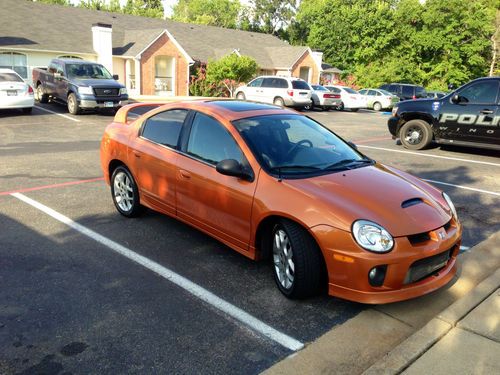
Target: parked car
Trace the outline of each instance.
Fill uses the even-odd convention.
[[[36,99],[42,103],[46,103],[50,99],[57,100],[67,104],[68,110],[71,114],[77,115],[83,110],[93,110],[101,108],[105,108],[118,109],[123,105],[128,103],[128,95],[125,86],[119,83],[117,75],[112,76],[104,66],[95,62],[73,59],[53,59],[47,68],[37,68],[33,69],[33,80],[36,90]]]
[[[389,131],[394,139],[399,138],[405,148],[416,150],[424,149],[432,142],[443,144],[477,147],[500,150],[500,131],[499,127],[500,119],[500,77],[485,77],[470,82],[441,98],[402,102],[393,108],[392,115],[388,121]]]
[[[0,68],[0,109],[20,108],[25,113],[31,113],[34,105],[34,93],[32,87],[24,81],[20,75],[13,70],[4,68]]]
[[[386,90],[399,97],[401,101],[405,100],[409,100],[422,98],[426,98],[427,94],[424,87],[418,85],[401,83],[392,83],[390,84],[385,84],[379,87],[381,89]]]
[[[324,110],[329,110],[338,107],[341,103],[341,95],[332,92],[326,88],[320,85],[310,85],[312,89],[312,102],[311,107],[318,107]]]
[[[374,109],[375,111],[379,111],[383,109],[392,109],[395,104],[399,102],[399,97],[385,90],[381,89],[373,89],[363,89],[359,91],[359,94],[365,97],[367,108]]]
[[[277,287],[288,298],[302,298],[315,294],[328,284],[329,295],[366,303],[387,303],[416,297],[433,291],[445,285],[454,277],[461,239],[462,228],[451,200],[446,194],[407,173],[374,161],[319,123],[297,112],[266,104],[234,100],[198,100],[198,101],[170,103],[152,110],[131,121],[127,113],[145,104],[133,104],[118,111],[113,122],[107,126],[101,142],[101,165],[104,176],[111,189],[111,197],[118,212],[126,217],[139,216],[142,205],[176,218],[210,235],[248,258],[270,260]]]
[[[338,110],[348,109],[355,112],[362,108],[367,108],[366,99],[355,90],[351,88],[343,86],[335,85],[327,85],[323,86],[335,94],[341,94],[341,103],[337,107]]]
[[[427,98],[441,98],[443,97],[448,94],[446,92],[438,91],[427,91]]]
[[[312,90],[307,82],[299,78],[275,76],[260,76],[251,81],[245,86],[239,87],[234,94],[236,98],[242,100],[248,100],[266,103],[271,103],[276,105],[299,108],[303,108],[311,105],[311,100]]]

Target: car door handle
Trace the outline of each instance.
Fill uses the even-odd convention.
[[[141,156],[141,153],[137,151],[133,151],[134,156],[138,158],[142,157]]]
[[[492,114],[493,112],[493,110],[488,109],[484,109],[479,112],[482,114]]]
[[[191,178],[191,174],[188,172],[184,170],[180,170],[179,173],[180,176],[185,179],[189,179]]]

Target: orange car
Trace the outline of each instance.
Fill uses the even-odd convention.
[[[385,303],[403,300],[426,294],[448,283],[456,272],[456,260],[460,245],[462,229],[452,202],[446,194],[408,174],[370,159],[322,125],[303,115],[271,105],[229,100],[207,100],[171,103],[151,109],[151,105],[135,104],[121,108],[106,130],[101,143],[101,161],[105,179],[111,187],[112,198],[117,209],[124,217],[138,216],[142,206],[170,215],[212,236],[250,259],[272,259],[276,285],[289,298],[302,298],[315,294],[327,283],[330,295],[365,303]],[[131,112],[146,112],[130,121]]]

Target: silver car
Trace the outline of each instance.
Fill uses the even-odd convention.
[[[399,97],[393,94],[388,91],[381,89],[368,89],[363,89],[358,92],[366,98],[367,107],[376,111],[379,111],[383,109],[392,109],[396,103],[400,101]]]
[[[327,110],[331,109],[336,108],[342,103],[341,96],[340,94],[332,92],[326,88],[320,85],[311,85],[312,90],[312,107],[318,107],[324,109],[322,110]]]
[[[275,76],[261,76],[256,78],[244,86],[238,88],[235,93],[236,98],[242,100],[248,100],[266,103],[270,103],[281,106],[304,108],[311,105],[311,100],[312,90],[307,82],[299,78]]]
[[[32,88],[29,84],[25,83],[21,76],[15,71],[10,69],[0,68],[0,109],[7,109],[16,108],[21,109],[25,113],[31,113],[34,103],[34,92]]]

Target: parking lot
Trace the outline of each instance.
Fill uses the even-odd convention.
[[[126,219],[115,211],[108,188],[103,182],[99,161],[99,141],[105,127],[113,118],[105,114],[68,115],[63,106],[37,104],[31,116],[8,111],[0,112],[0,229],[0,373],[51,374],[149,373],[258,373],[362,311],[366,306],[326,296],[300,301],[286,300],[275,287],[270,264],[252,262],[202,233],[171,218],[149,211],[137,219]],[[356,113],[311,111],[307,114],[357,145],[360,151],[380,162],[394,166],[426,180],[451,195],[464,226],[462,251],[466,251],[500,229],[500,160],[498,152],[454,147],[435,147],[421,152],[410,152],[391,139],[386,126],[388,115],[367,110]]]

